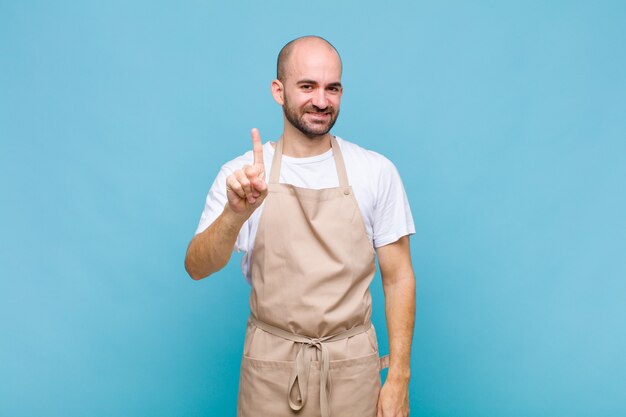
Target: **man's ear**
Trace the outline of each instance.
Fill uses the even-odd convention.
[[[280,80],[276,79],[272,81],[271,86],[271,91],[274,99],[280,106],[284,105],[284,86],[283,84]]]

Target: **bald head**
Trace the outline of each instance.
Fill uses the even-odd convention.
[[[298,52],[306,54],[312,52],[312,51],[329,52],[336,56],[341,67],[341,59],[339,54],[335,47],[329,42],[323,38],[318,36],[304,36],[293,40],[286,44],[281,50],[278,56],[277,63],[277,79],[283,83],[289,72],[289,69],[292,59]]]

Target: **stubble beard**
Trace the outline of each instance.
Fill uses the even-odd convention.
[[[314,139],[326,135],[333,127],[339,115],[339,111],[330,106],[326,109],[322,110],[314,106],[308,106],[299,111],[299,109],[291,107],[286,98],[283,107],[283,111],[286,118],[292,125],[308,138]],[[331,116],[328,121],[324,123],[309,123],[303,119],[307,113],[327,113]]]

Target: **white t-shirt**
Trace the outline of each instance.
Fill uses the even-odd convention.
[[[375,248],[397,241],[401,237],[415,233],[414,224],[407,197],[397,169],[390,160],[379,154],[337,137],[345,163],[349,183],[352,187],[363,217],[368,237]],[[296,158],[283,155],[279,182],[305,188],[318,189],[338,187],[339,183],[332,148],[325,153],[312,157]],[[209,191],[196,233],[201,233],[222,213],[227,202],[226,189],[226,178],[236,170],[247,164],[253,164],[253,153],[250,151],[223,165]],[[245,252],[242,262],[242,272],[250,283],[250,262],[258,224],[264,205],[263,203],[242,226],[233,250]],[[274,151],[272,144],[268,142],[263,145],[263,153],[267,182],[269,177]]]

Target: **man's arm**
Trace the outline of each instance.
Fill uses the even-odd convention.
[[[261,140],[258,130],[254,128],[252,134],[254,164],[245,166],[227,177],[225,186],[228,201],[219,217],[205,230],[193,238],[188,247],[185,260],[185,267],[188,273],[193,279],[198,280],[218,271],[228,263],[238,234],[243,224],[262,203],[267,195],[267,185],[265,181],[265,172]]]
[[[409,236],[404,236],[395,242],[377,249],[378,257],[382,278],[385,300],[385,305],[390,351],[390,365],[385,383],[380,393],[377,417],[407,417],[409,412],[409,405],[408,390],[410,375],[410,357],[414,323],[415,309],[415,281],[410,254]]]
[[[229,261],[239,232],[242,226],[245,222],[246,218],[232,211],[227,203],[222,213],[210,226],[201,233],[197,234],[191,241],[188,247],[185,260],[185,267],[188,273],[193,279],[198,280],[222,269]]]

